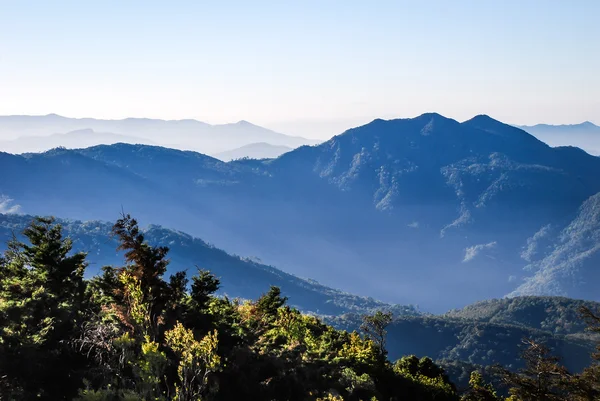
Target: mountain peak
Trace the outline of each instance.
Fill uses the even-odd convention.
[[[438,113],[434,112],[426,112],[428,113],[424,113],[414,119],[424,119],[428,118],[432,119],[436,119],[451,120],[451,119],[444,116]]]
[[[463,122],[462,124],[470,125],[473,124],[500,124],[504,125],[505,124],[493,118],[486,114],[479,114],[481,115],[477,115],[470,119]]]
[[[66,118],[66,117],[53,113],[51,113],[44,116],[42,116],[48,119],[61,120],[67,119]],[[25,117],[36,117],[34,116],[22,116]]]
[[[241,120],[237,122],[236,125],[243,126],[255,126],[255,125],[246,120]]]
[[[461,125],[473,128],[498,136],[505,138],[506,140],[513,141],[520,146],[527,144],[536,148],[540,146],[547,146],[532,135],[520,128],[506,124],[487,115],[478,115],[469,120],[463,122]]]
[[[443,122],[456,123],[456,121],[452,119],[435,112],[428,112],[415,117],[409,118],[384,119],[380,118],[376,118],[366,125],[377,124],[402,121],[409,122],[411,121],[416,122],[425,122],[429,123],[434,122]]]

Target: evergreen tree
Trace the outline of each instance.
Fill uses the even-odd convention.
[[[0,349],[1,354],[0,376],[5,384],[4,389],[7,393],[3,398],[12,399],[17,393],[19,399],[61,400],[73,395],[81,384],[81,371],[83,360],[72,347],[72,341],[77,337],[83,314],[82,309],[85,291],[83,276],[86,265],[84,253],[71,254],[72,246],[71,240],[63,238],[61,226],[56,224],[52,218],[38,218],[22,233],[28,241],[22,242],[14,238],[9,244],[4,256],[0,261]]]

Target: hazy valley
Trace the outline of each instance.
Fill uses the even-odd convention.
[[[424,310],[439,312],[483,299],[508,295],[559,295],[579,298],[598,299],[589,283],[594,283],[598,218],[597,194],[600,190],[600,159],[573,147],[552,148],[523,131],[482,115],[462,123],[434,114],[426,114],[413,119],[379,120],[347,131],[318,146],[303,146],[272,160],[242,160],[225,163],[203,154],[145,145],[118,144],[73,150],[57,149],[42,154],[0,155],[2,170],[12,172],[1,177],[2,195],[23,213],[111,221],[122,209],[137,216],[145,224],[158,224],[197,236],[231,253],[258,258],[289,273],[312,279],[357,295],[370,296],[391,303],[419,305]],[[438,292],[443,298],[432,297],[430,291]]]

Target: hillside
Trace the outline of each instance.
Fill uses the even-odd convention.
[[[498,324],[503,324],[526,327],[549,332],[549,333],[566,335],[573,334],[581,334],[585,332],[586,324],[581,318],[579,311],[581,307],[586,307],[592,310],[600,310],[600,303],[591,301],[575,300],[563,297],[530,296],[488,300],[481,301],[457,310],[450,311],[442,316],[455,319],[455,318]]]
[[[600,159],[575,148],[552,148],[522,130],[481,115],[462,123],[431,112],[412,119],[380,120],[347,131],[317,146],[303,146],[270,161],[244,160],[226,163],[205,155],[152,146],[120,144],[76,150],[62,150],[19,156],[0,154],[0,168],[11,173],[0,178],[0,195],[13,199],[23,213],[61,216],[83,220],[111,220],[123,209],[137,216],[143,224],[159,224],[203,238],[230,253],[257,256],[264,262],[301,277],[307,277],[342,290],[398,304],[417,304],[425,310],[440,312],[486,298],[528,294],[564,295],[569,297],[599,299],[586,285],[595,281],[593,242],[585,242],[588,234],[595,232],[598,221],[593,212],[596,194],[600,192]],[[442,294],[444,301],[431,294]]]
[[[409,354],[428,355],[442,363],[451,365],[464,364],[472,366],[492,366],[498,364],[516,369],[522,367],[520,356],[522,349],[521,340],[525,338],[533,339],[548,346],[572,372],[580,371],[591,362],[590,354],[594,351],[599,335],[586,331],[587,326],[579,311],[583,305],[594,311],[600,311],[600,303],[559,297],[541,297],[529,296],[481,301],[457,310],[453,310],[440,315],[428,315],[400,316],[395,319],[388,328],[388,346],[391,359]],[[327,318],[327,321],[337,327],[347,330],[357,330],[361,321],[359,316],[351,314],[343,316]],[[459,377],[452,377],[458,381]]]
[[[417,314],[416,310],[409,306],[390,305],[368,298],[356,296],[323,286],[316,282],[305,280],[250,259],[231,255],[201,240],[179,231],[170,230],[152,224],[143,231],[149,245],[168,245],[170,260],[168,275],[184,270],[193,275],[199,269],[211,270],[222,282],[222,293],[233,298],[256,299],[273,285],[280,287],[289,298],[290,304],[304,311],[325,315],[351,312],[366,313],[379,308],[389,309],[400,315],[407,314]],[[119,265],[123,258],[122,253],[116,251],[117,242],[110,232],[113,224],[99,221],[60,220],[56,222],[62,225],[64,234],[73,240],[74,251],[87,252],[89,265],[85,276],[90,277],[101,274],[101,267],[107,265]],[[33,221],[33,216],[0,214],[0,250],[4,250],[13,233],[18,234]]]

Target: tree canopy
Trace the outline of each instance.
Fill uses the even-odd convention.
[[[568,372],[543,344],[530,339],[523,343],[524,368],[518,371],[496,367],[496,373],[506,384],[506,389],[496,389],[479,371],[471,372],[468,388],[460,389],[450,380],[445,370],[428,357],[406,356],[394,362],[388,360],[386,346],[387,326],[395,317],[389,312],[381,311],[363,317],[361,332],[339,330],[290,306],[278,287],[268,288],[257,300],[240,300],[214,295],[220,286],[220,280],[208,271],[200,269],[190,277],[183,271],[166,277],[169,248],[149,245],[135,219],[124,214],[112,228],[124,258],[121,266],[105,266],[101,275],[85,280],[86,254],[72,252],[72,240],[63,237],[61,227],[52,219],[38,218],[23,232],[24,240],[12,239],[0,260],[0,400],[76,400],[80,401],[153,400],[157,401],[228,400],[443,400],[486,401],[501,400],[504,393],[512,400],[598,400],[599,371],[597,362],[579,374]],[[600,331],[600,320],[593,310],[585,309],[584,314],[592,330]]]

